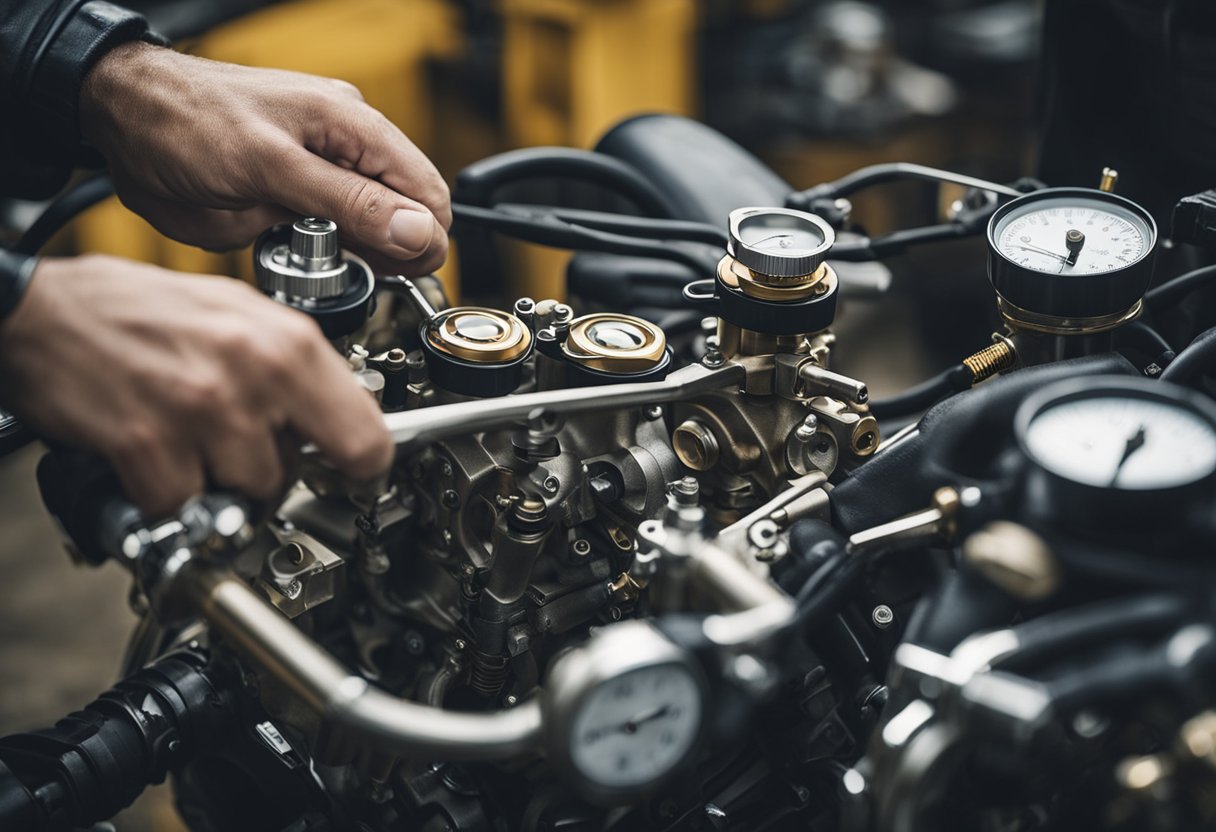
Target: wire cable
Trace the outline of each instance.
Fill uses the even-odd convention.
[[[114,184],[109,174],[101,174],[79,183],[62,194],[52,202],[26,231],[12,250],[17,253],[33,256],[60,230],[76,217],[92,206],[114,194]]]
[[[1209,284],[1216,279],[1216,265],[1209,265],[1183,274],[1168,281],[1152,289],[1146,294],[1144,299],[1145,305],[1151,308],[1161,308],[1175,305],[1191,293]]]
[[[1205,373],[1216,368],[1216,326],[1199,334],[1185,349],[1180,352],[1160,376],[1161,380],[1184,384],[1188,384]]]

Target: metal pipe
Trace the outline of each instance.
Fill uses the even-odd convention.
[[[353,674],[233,574],[195,561],[184,566],[174,580],[176,590],[226,641],[285,686],[321,716],[322,720],[362,743],[390,753],[441,760],[506,759],[535,750],[541,743],[542,714],[538,698],[531,699],[512,709],[489,713],[458,713],[402,699],[370,686],[364,678]]]
[[[538,410],[548,415],[619,409],[667,402],[737,384],[744,380],[746,372],[742,365],[730,364],[713,369],[695,363],[676,371],[663,381],[614,385],[602,387],[561,389],[445,405],[386,414],[385,421],[401,455],[428,443],[452,436],[504,427],[527,418]],[[317,453],[311,445],[305,452]]]

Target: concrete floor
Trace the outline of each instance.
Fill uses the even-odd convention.
[[[74,565],[63,549],[59,535],[40,502],[33,471],[43,449],[32,445],[0,461],[0,735],[49,726],[67,713],[88,703],[115,682],[128,634],[136,622],[126,603],[129,579],[116,564],[97,569]],[[151,789],[114,821],[119,832],[180,832],[184,829],[175,814],[168,785]]]

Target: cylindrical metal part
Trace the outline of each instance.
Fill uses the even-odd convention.
[[[512,709],[493,713],[456,713],[398,698],[370,686],[365,679],[347,671],[339,662],[232,574],[192,561],[174,579],[186,600],[225,640],[294,693],[327,722],[356,741],[387,752],[444,760],[507,759],[537,748],[540,742],[542,720],[539,700],[531,699]]]

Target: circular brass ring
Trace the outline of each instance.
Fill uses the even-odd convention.
[[[1042,314],[1023,309],[998,296],[998,308],[1002,316],[1012,327],[1030,331],[1055,335],[1079,335],[1103,333],[1115,329],[1137,317],[1142,311],[1143,301],[1139,300],[1128,310],[1121,312],[1093,318],[1068,318]]]
[[[771,277],[755,272],[737,260],[727,255],[718,263],[719,278],[726,286],[741,290],[744,294],[758,299],[779,302],[799,301],[829,292],[836,281],[836,273],[825,261],[813,273],[796,277]]]
[[[666,337],[662,329],[647,321],[633,316],[610,313],[586,315],[571,322],[568,334],[562,348],[567,357],[589,368],[607,372],[633,373],[651,369],[663,360],[666,350]]]
[[[458,358],[477,363],[498,363],[514,360],[527,351],[533,338],[531,332],[517,316],[489,308],[475,307],[455,307],[438,313],[428,324],[427,336],[431,344],[438,350]]]

